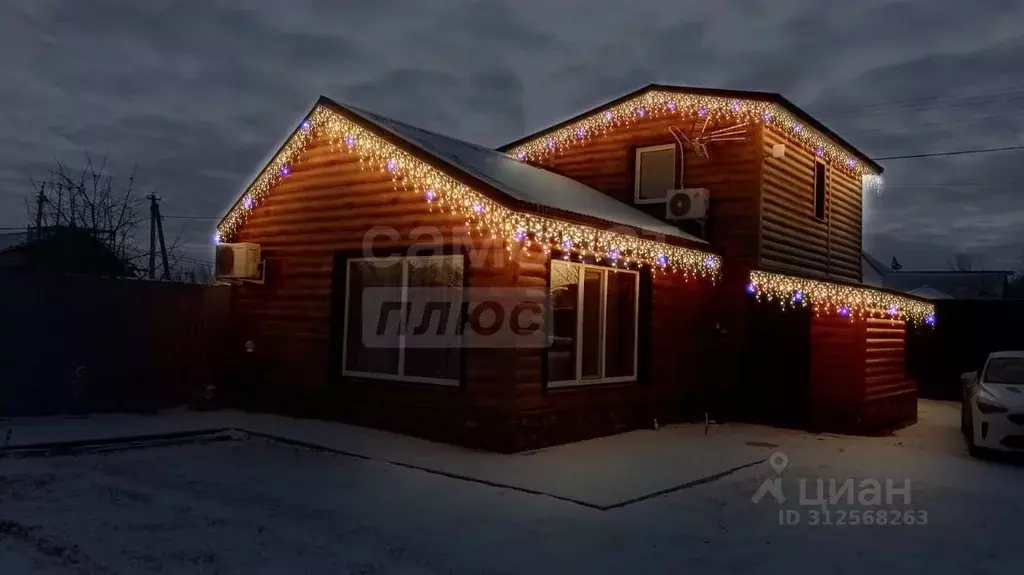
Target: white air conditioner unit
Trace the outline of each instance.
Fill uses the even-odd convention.
[[[682,220],[701,219],[707,216],[709,205],[709,193],[707,189],[698,188],[684,189],[670,190],[667,195],[666,206],[666,219],[671,220]]]
[[[238,279],[257,280],[261,279],[261,268],[260,264],[261,254],[260,245],[252,243],[224,243],[216,246],[216,263],[215,267],[217,279]]]

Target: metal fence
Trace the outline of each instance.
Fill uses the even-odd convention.
[[[979,369],[990,351],[1024,349],[1024,299],[995,299],[991,300],[936,300],[937,321],[934,329],[911,330],[908,339],[908,369],[918,381],[921,396],[938,399],[958,400],[961,396],[960,374]]]
[[[224,343],[227,337],[230,290],[225,287],[80,276],[0,273],[0,417],[84,412],[147,410],[186,403],[194,391],[216,381],[224,371]]]

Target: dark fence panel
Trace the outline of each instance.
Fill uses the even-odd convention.
[[[185,403],[195,390],[217,381],[224,372],[224,350],[230,302],[230,289],[223,287],[78,276],[0,273],[0,416],[35,415],[92,411],[146,410]]]
[[[1024,299],[1002,299],[998,300],[936,300],[937,323],[934,329],[911,329],[908,339],[908,368],[919,381],[920,396],[938,399],[958,400],[961,396],[960,374],[978,369],[989,352],[1003,350],[1024,349]]]

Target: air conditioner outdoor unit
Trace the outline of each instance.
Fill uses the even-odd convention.
[[[221,279],[240,279],[259,280],[261,276],[260,262],[261,254],[260,245],[252,243],[223,243],[216,246],[216,278]]]
[[[683,220],[700,219],[706,217],[709,207],[709,193],[707,189],[700,188],[669,190],[666,202],[666,219],[671,220]]]

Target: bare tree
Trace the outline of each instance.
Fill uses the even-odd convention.
[[[55,166],[50,169],[45,180],[32,182],[36,195],[26,204],[35,234],[42,235],[56,229],[74,228],[90,233],[105,245],[119,258],[126,263],[141,256],[133,241],[133,232],[146,218],[146,210],[141,209],[146,198],[137,194],[135,170],[125,181],[119,181],[106,170],[106,160],[97,165],[87,153],[81,170],[74,170],[59,160],[55,160]]]
[[[149,246],[140,246],[138,230],[149,222],[151,215],[147,203],[152,197],[137,190],[136,172],[134,168],[127,179],[120,180],[108,171],[106,158],[97,164],[87,152],[81,169],[73,169],[57,158],[43,181],[31,181],[35,196],[26,202],[28,213],[31,219],[30,230],[37,238],[59,230],[74,229],[91,235],[101,242],[119,259],[131,269],[138,270],[146,266],[141,261],[149,256]],[[180,235],[166,248],[170,274],[161,273],[160,279],[171,280],[188,276],[178,272],[192,266],[183,262],[177,253],[182,245]]]
[[[1024,254],[1022,254],[1018,263],[1018,268],[1008,281],[1006,293],[1006,297],[1024,298]]]

